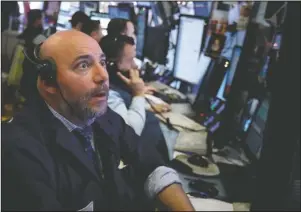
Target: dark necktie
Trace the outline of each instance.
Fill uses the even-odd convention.
[[[96,161],[95,155],[95,152],[92,146],[92,141],[93,133],[92,128],[93,127],[89,126],[82,129],[76,129],[75,132],[83,139],[81,139],[84,150],[93,163],[94,165]]]

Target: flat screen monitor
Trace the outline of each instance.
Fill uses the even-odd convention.
[[[150,8],[151,6],[151,2],[145,1],[138,1],[137,4],[138,7],[146,7]]]
[[[210,103],[210,110],[208,114],[205,118],[202,124],[204,126],[208,129],[209,132],[213,134],[214,133],[218,130],[221,124],[221,115],[225,108],[225,101],[216,97],[212,99],[212,100]]]
[[[281,33],[277,33],[275,36],[275,37],[272,48],[275,50],[279,50],[281,45],[282,35]]]
[[[69,14],[70,13],[63,10],[61,10],[58,15],[57,24],[58,27],[67,29],[71,27],[70,21],[71,17]]]
[[[200,17],[187,15],[180,15],[180,22],[178,31],[176,51],[175,52],[173,73],[175,78],[182,80],[191,84],[198,84],[201,75],[200,70],[197,66],[201,55],[201,51],[203,42],[204,31],[205,31],[206,20]]]
[[[32,1],[34,2],[29,2],[30,8],[31,10],[36,9],[43,10],[44,2],[42,1]]]
[[[155,62],[159,64],[164,65],[166,64],[166,56],[168,51],[169,43],[169,29],[163,26],[156,26],[154,27],[148,26],[146,32],[146,37],[144,47],[144,57],[149,59],[150,60],[155,63]]]
[[[226,86],[224,96],[227,96],[229,94],[233,80],[237,67],[240,57],[242,50],[243,49],[239,46],[235,46],[233,50],[232,56],[230,64],[230,68],[229,68],[227,73],[226,76]]]
[[[148,16],[148,10],[144,8],[140,8],[138,12],[137,19],[137,35],[136,52],[136,56],[141,59],[143,58],[144,45],[145,41],[145,36],[147,24]]]
[[[80,1],[80,10],[84,12],[86,15],[90,16],[91,14],[91,12],[96,12],[98,7],[98,3],[97,2],[89,1]]]
[[[105,13],[93,12],[91,12],[91,17],[90,15],[91,20],[96,20],[100,21],[101,28],[103,29],[107,29],[108,24],[110,21],[109,15]]]
[[[225,96],[224,98],[225,88],[226,90],[227,75],[230,73],[226,73],[226,74],[218,91],[217,96],[219,98],[225,101],[226,101]]]
[[[58,15],[57,24],[57,29],[58,31],[62,30],[71,29],[71,25],[70,21],[73,14],[77,11],[79,11],[79,7],[80,3],[78,2],[61,2],[60,5],[60,10]]]
[[[211,1],[196,1],[192,2],[194,3],[194,14],[197,16],[205,17],[209,18],[211,14],[211,10],[213,2]]]
[[[246,136],[245,141],[252,155],[259,159],[263,143],[264,131],[266,127],[266,123],[268,115],[269,108],[269,104],[270,102],[268,98],[265,98],[262,103],[260,103],[256,100],[250,101],[248,106],[249,110],[255,110],[255,111],[252,115],[248,110],[248,113],[244,116],[242,120],[241,125],[242,130],[246,133]]]
[[[267,77],[270,61],[270,58],[271,57],[267,56],[264,63],[263,67],[259,73],[259,77],[263,79],[266,79]]]
[[[109,17],[110,19],[117,18],[122,18],[130,20],[130,7],[122,7],[122,8],[117,6],[109,5]]]
[[[62,11],[69,12],[70,10],[71,5],[70,2],[61,2],[60,7],[60,13]]]
[[[200,111],[202,111],[203,106],[204,108],[204,102],[206,106],[208,105],[205,103],[208,98],[207,91],[209,90],[207,89],[208,85],[208,80],[215,66],[216,62],[216,61],[211,59],[211,61],[206,69],[204,77],[200,81],[198,88],[197,95],[193,104],[193,109],[199,112]]]

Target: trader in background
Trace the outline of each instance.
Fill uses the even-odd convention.
[[[145,151],[151,146],[155,146],[161,154],[163,158],[167,161],[169,160],[167,144],[159,123],[158,119],[152,112],[146,111],[145,106],[146,104],[144,94],[152,91],[152,87],[145,86],[143,81],[139,76],[139,72],[135,64],[134,59],[136,55],[136,51],[134,39],[125,35],[120,35],[112,38],[107,35],[101,39],[100,45],[107,58],[107,68],[110,78],[110,82],[109,107],[123,117],[126,123],[130,125],[141,138],[141,142],[143,143]]]
[[[133,23],[129,20],[121,18],[113,18],[115,19],[111,19],[108,25],[107,30],[107,36],[111,38],[115,37],[119,35],[125,35],[133,38],[136,43],[135,27]]]
[[[17,37],[25,41],[25,45],[24,45],[26,53],[30,58],[33,58],[33,54],[35,46],[41,43],[46,37],[42,35],[43,31],[42,12],[41,10],[36,9],[28,11],[28,15],[27,26],[23,32]],[[20,91],[23,96],[28,100],[28,99],[32,98],[33,94],[36,90],[37,73],[35,72],[33,67],[34,65],[26,56],[23,63],[23,75],[21,79],[20,86]]]
[[[75,12],[72,16],[70,21],[72,28],[77,30],[81,31],[84,24],[85,23],[90,20],[89,16],[85,14],[85,13],[81,11],[76,11],[78,12]]]
[[[100,24],[100,21],[96,20],[89,20],[82,25],[82,29],[80,31],[90,36],[96,40],[99,43],[101,39],[103,36]]]

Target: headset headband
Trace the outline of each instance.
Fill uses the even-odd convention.
[[[41,61],[40,56],[40,50],[41,46],[43,43],[42,41],[41,43],[37,45],[34,49],[34,52],[33,52],[35,59],[39,60],[40,61]]]

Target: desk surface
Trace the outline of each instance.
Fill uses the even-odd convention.
[[[222,207],[218,210],[223,211],[227,210],[229,206],[226,202],[230,201],[228,197],[233,195],[228,192],[229,188],[229,184],[227,188],[225,186],[223,170],[221,170],[221,175],[214,177],[199,177],[187,175],[188,174],[178,173],[182,181],[185,192],[195,191],[189,187],[188,182],[189,184],[189,179],[193,180],[194,179],[201,179],[208,182],[214,183],[216,188],[219,190],[219,195],[215,199],[223,201],[226,201],[225,204],[220,204],[220,202],[216,201],[217,206],[213,206],[212,204],[215,204],[214,201],[208,200],[208,205],[210,203],[213,208],[217,209],[216,207]],[[169,153],[169,158],[173,160],[175,151],[174,149],[179,132],[175,130],[170,130],[165,124],[161,122],[160,126],[166,140]],[[171,104],[172,112],[179,113],[188,117],[193,118],[195,114],[191,107],[189,103],[184,104]],[[233,211],[249,211],[249,204],[241,202],[234,202],[232,206],[233,206]],[[159,82],[152,82],[151,85],[158,89],[166,88],[170,89],[175,90],[176,93],[180,93],[182,95],[180,92],[170,87]],[[207,202],[202,199],[198,202],[203,204]],[[227,179],[229,174],[231,177],[231,173],[225,173]],[[230,192],[233,192],[232,189],[230,189]],[[232,176],[236,178],[236,176]]]
[[[184,115],[190,118],[194,117],[195,115],[195,113],[191,107],[191,104],[187,103],[172,103],[171,106],[172,112],[179,113]],[[171,92],[176,94],[183,98],[187,98],[185,97],[187,96],[177,90],[173,88],[158,81],[154,81],[149,83],[148,84],[159,90],[162,89],[167,89]]]

